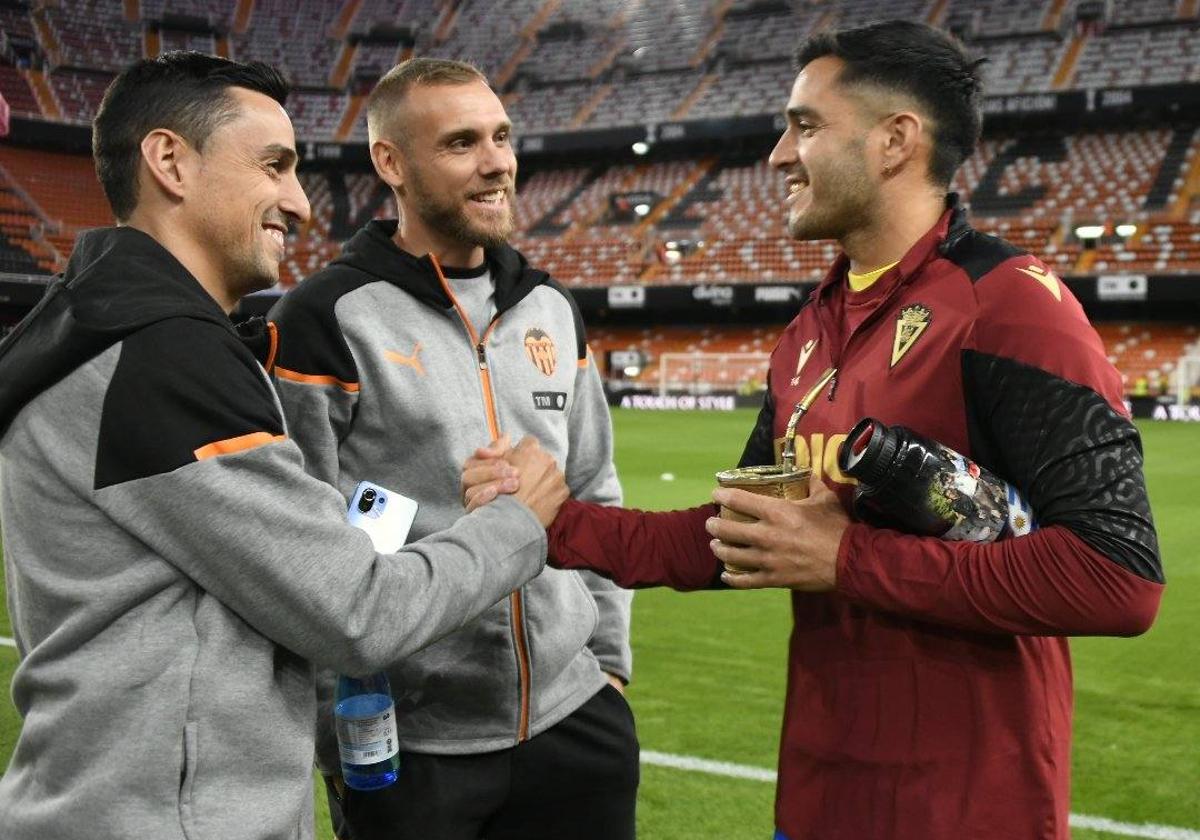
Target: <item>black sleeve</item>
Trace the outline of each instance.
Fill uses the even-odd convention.
[[[1065,526],[1097,552],[1143,578],[1160,584],[1164,581],[1156,536],[1143,474],[1143,457],[1139,434],[1132,422],[1115,411],[1105,398],[1092,389],[1013,359],[968,349],[962,359],[971,447],[979,460],[1010,480],[1025,494],[1040,524]]]
[[[176,318],[158,322],[126,337],[104,399],[101,416],[94,482],[95,489],[168,472],[201,459],[209,452],[249,447],[283,436],[284,428],[263,369],[230,328],[204,320]]]
[[[339,326],[334,310],[339,298],[371,281],[370,277],[335,274],[332,269],[314,275],[283,296],[268,313],[268,320],[278,326],[279,348],[276,362],[277,374],[286,377],[288,373],[331,378],[342,383],[357,385],[359,373],[353,355]]]
[[[770,373],[768,372],[767,386],[763,402],[754,427],[747,441],[742,455],[739,461],[739,467],[775,464],[776,459],[773,430],[775,411],[775,405],[770,384]]]

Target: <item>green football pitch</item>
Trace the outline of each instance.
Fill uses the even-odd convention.
[[[632,633],[636,675],[629,691],[645,759],[639,801],[639,835],[647,840],[766,840],[773,834],[771,782],[727,775],[704,761],[771,771],[774,767],[783,698],[785,651],[789,622],[788,593],[775,591],[682,594],[646,589],[635,596]],[[1072,810],[1077,840],[1130,836],[1200,840],[1200,668],[1195,651],[1200,632],[1200,518],[1195,512],[1200,496],[1200,425],[1142,423],[1149,485],[1169,584],[1155,628],[1139,639],[1073,639],[1076,693]],[[714,471],[735,464],[754,418],[753,411],[709,414],[618,412],[614,412],[618,465],[629,506],[653,509],[690,506],[708,500]],[[15,649],[0,646],[0,767],[6,765],[20,726],[7,689],[17,660]],[[318,796],[318,836],[331,838],[322,800]],[[7,616],[0,603],[0,636],[11,636]]]

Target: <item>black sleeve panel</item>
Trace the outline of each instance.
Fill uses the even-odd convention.
[[[770,384],[770,372],[768,372],[767,386],[763,402],[754,427],[746,443],[738,465],[740,467],[774,464],[776,460],[773,431],[775,411],[775,404]]]
[[[578,362],[587,358],[587,341],[585,325],[577,303],[572,295],[564,286],[552,279],[547,279],[546,284],[563,295],[569,304],[573,314],[577,344],[576,349]]]
[[[356,363],[338,324],[335,312],[336,303],[346,293],[376,280],[366,275],[351,275],[335,269],[328,269],[314,275],[283,296],[268,313],[268,319],[277,325],[279,345],[276,366],[293,372],[311,376],[329,376],[345,383],[358,384],[359,378]]]
[[[976,459],[1011,481],[1027,498],[1040,525],[1063,525],[1106,558],[1152,582],[1164,582],[1157,540],[1144,481],[1142,448],[1136,427],[1093,390],[1019,361],[966,349],[962,355],[969,437]]]
[[[104,400],[99,432],[94,489],[172,471],[198,460],[196,449],[258,433],[263,441],[285,433],[269,384],[258,362],[231,331],[216,323],[185,318],[164,320],[126,337]]]
[[[1011,258],[1027,254],[1027,252],[998,237],[968,228],[960,235],[946,242],[941,250],[944,256],[963,270],[974,284]]]

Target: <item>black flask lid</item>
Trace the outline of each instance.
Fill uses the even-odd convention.
[[[839,448],[838,461],[841,472],[857,479],[865,485],[876,485],[887,477],[899,446],[898,435],[890,433],[889,427],[870,417],[861,420],[855,425]]]

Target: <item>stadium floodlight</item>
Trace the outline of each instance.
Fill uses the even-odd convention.
[[[1116,225],[1115,230],[1117,235],[1125,238],[1133,236],[1137,231],[1137,225],[1130,223]]]
[[[1097,239],[1103,235],[1104,231],[1104,226],[1100,225],[1079,225],[1074,231],[1077,238],[1082,239]]]
[[[636,215],[644,217],[644,216],[648,215],[651,209],[650,205],[646,203],[639,203],[633,208]]]
[[[650,148],[648,143],[644,141],[637,141],[632,144],[632,150],[635,155],[641,156],[647,154]]]

